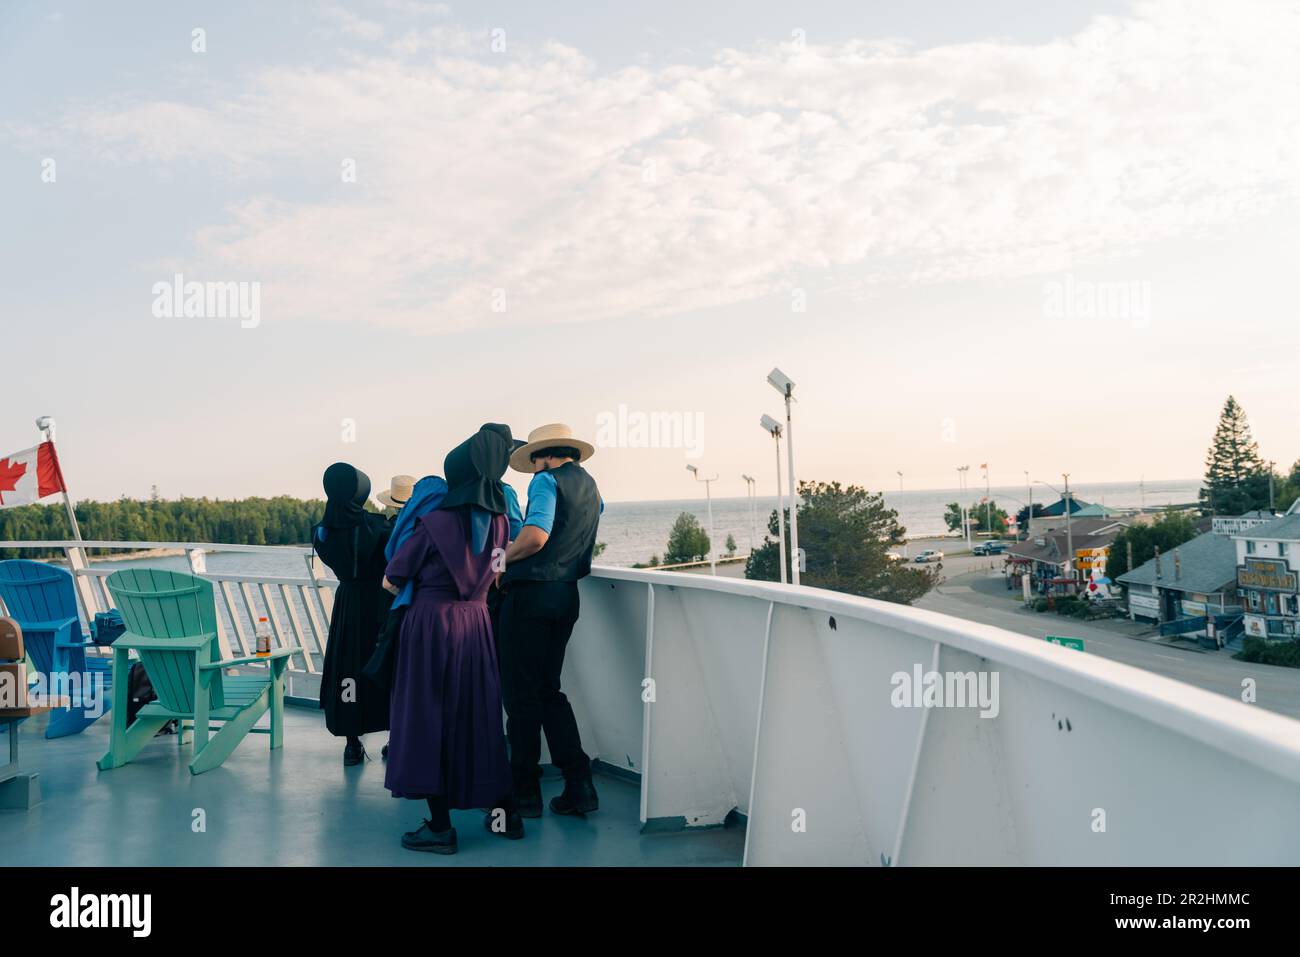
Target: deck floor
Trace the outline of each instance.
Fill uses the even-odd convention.
[[[509,842],[485,832],[480,811],[453,811],[460,852],[450,857],[403,850],[399,835],[419,825],[425,810],[421,802],[393,799],[383,787],[384,766],[378,755],[387,734],[373,734],[365,739],[374,760],[346,769],[342,763],[343,741],[327,734],[319,711],[288,707],[284,748],[270,753],[266,735],[249,735],[221,767],[194,777],[187,769],[189,748],[178,749],[176,736],[156,737],[130,765],[100,773],[94,762],[107,750],[108,718],[101,719],[80,735],[46,740],[44,715],[20,726],[21,769],[39,773],[43,802],[29,811],[0,811],[0,865],[77,866],[274,866],[661,866],[740,865],[745,835],[740,827],[642,834],[639,820],[639,789],[634,783],[608,775],[596,776],[602,810],[586,818],[557,817],[547,809],[541,819],[526,821],[526,838]],[[547,800],[562,788],[562,780],[549,777],[542,783]],[[206,813],[206,831],[197,833],[191,828],[198,808]]]

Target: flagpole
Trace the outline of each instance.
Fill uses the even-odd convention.
[[[78,569],[88,567],[88,553],[84,547],[68,550],[69,563],[74,570],[74,577],[88,622],[92,620],[99,605],[99,600],[89,582],[75,574]],[[84,542],[75,513],[74,503],[68,491],[66,479],[59,464],[59,471],[62,497],[69,520],[74,541],[80,543]],[[41,416],[36,419],[36,424],[45,441],[49,442],[57,463],[57,447],[55,443],[55,420],[49,416]],[[79,565],[73,558],[73,552],[79,553],[80,559]]]

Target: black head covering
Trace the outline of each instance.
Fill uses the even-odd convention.
[[[358,526],[363,520],[365,513],[364,506],[370,494],[371,482],[367,475],[349,464],[339,462],[328,467],[323,476],[323,486],[327,499],[325,511],[321,524],[327,528],[350,528]]]
[[[508,466],[510,453],[515,446],[509,426],[489,423],[482,426],[476,433],[449,452],[444,461],[444,476],[449,489],[439,508],[446,509],[472,504],[494,514],[505,514],[507,510],[506,499],[500,481]]]

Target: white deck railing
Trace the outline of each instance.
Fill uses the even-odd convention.
[[[567,654],[563,681],[591,756],[641,775],[641,820],[648,825],[717,826],[734,810],[747,816],[746,864],[878,865],[963,864],[1297,864],[1300,856],[1300,722],[1138,669],[950,616],[816,589],[676,573],[599,567],[581,584],[582,612]],[[298,651],[292,666],[300,672],[318,667],[334,583],[309,566],[308,549],[299,549],[306,575],[298,578],[211,573],[229,622],[224,640],[247,646],[234,621],[254,618],[253,608],[272,608],[277,641]],[[897,707],[898,676],[926,672],[997,676],[996,716],[981,717],[981,707]],[[102,570],[71,557],[85,601],[103,603]],[[189,543],[85,543],[91,547],[207,549],[254,552],[269,549]],[[74,547],[75,543],[5,543],[1,547]]]
[[[255,629],[258,618],[267,617],[275,648],[293,651],[289,668],[294,672],[318,673],[325,648],[334,593],[337,583],[308,547],[235,545],[185,542],[61,541],[0,541],[0,547],[33,550],[61,549],[64,562],[73,574],[85,621],[113,606],[104,581],[116,568],[85,560],[85,549],[100,549],[126,552],[165,551],[181,554],[152,559],[140,558],[141,565],[176,558],[186,562],[188,570],[212,581],[216,598],[219,642],[225,658],[253,655]],[[244,574],[207,569],[208,553],[281,556],[285,565],[301,564],[303,576]]]
[[[642,774],[642,819],[719,824],[733,808],[747,815],[746,864],[980,864],[1091,865],[1296,864],[1300,856],[1300,722],[1132,667],[947,615],[805,587],[602,567],[582,583],[582,615],[569,646],[564,681],[590,752]],[[998,675],[998,715],[982,718],[977,707],[894,707],[895,675],[924,671]]]

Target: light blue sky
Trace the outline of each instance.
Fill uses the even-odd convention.
[[[801,476],[889,487],[951,487],[956,464],[991,462],[994,485],[1070,471],[1074,482],[1198,476],[1220,404],[1233,391],[1253,418],[1264,455],[1288,464],[1300,455],[1294,417],[1296,191],[1300,181],[1300,20],[1294,4],[974,4],[726,3],[446,5],[381,0],[348,4],[165,4],[7,3],[0,9],[0,299],[9,387],[0,411],[0,452],[32,444],[36,414],[56,415],[64,466],[77,496],[162,495],[317,494],[323,466],[347,458],[373,476],[439,471],[444,452],[483,420],[508,421],[518,432],[559,419],[594,437],[598,416],[619,408],[701,416],[704,471],[721,473],[718,495],[743,495],[742,471],[772,487],[771,447],[756,419],[780,407],[764,376],[778,364],[800,384],[795,436]],[[609,500],[695,496],[681,449],[602,448],[593,466]],[[180,271],[189,279],[262,283],[261,323],[154,317],[152,286]],[[1150,295],[1150,314],[1071,322],[1045,314],[1046,289],[1067,283],[1137,284]],[[193,28],[206,30],[206,53],[191,52]],[[356,420],[356,442],[342,442],[343,419]],[[339,176],[345,159],[356,160],[356,183]],[[505,30],[506,50],[492,51],[492,29]],[[497,287],[509,306],[492,312]]]

